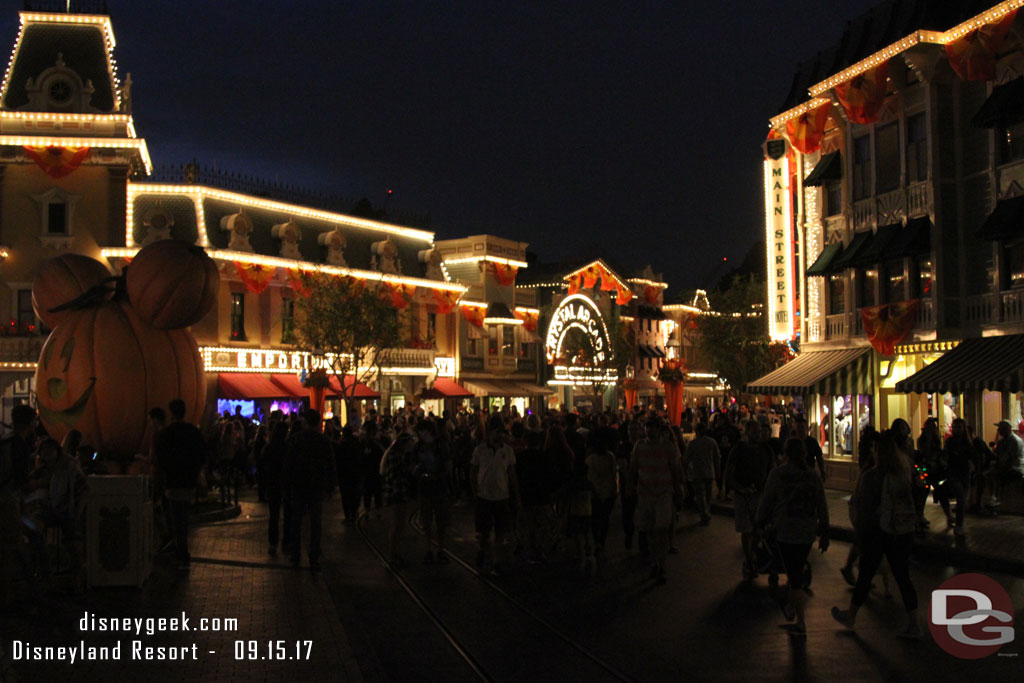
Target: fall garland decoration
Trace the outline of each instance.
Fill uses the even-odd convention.
[[[45,173],[55,180],[73,173],[85,160],[90,152],[90,147],[74,147],[52,146],[38,147],[25,145],[23,149],[28,157],[34,161]]]
[[[880,354],[888,356],[894,355],[896,346],[903,340],[914,326],[916,313],[919,305],[919,299],[913,299],[907,301],[872,307],[863,307],[861,312],[864,329],[869,341],[874,349]]]
[[[885,61],[846,82],[836,85],[835,92],[851,123],[868,124],[877,120],[878,114],[886,95],[886,81],[888,70],[888,61]]]
[[[262,293],[268,286],[276,271],[276,267],[234,261],[233,263],[239,277],[249,291],[256,294]]]
[[[539,312],[531,312],[516,310],[514,313],[514,317],[519,320],[523,321],[523,327],[526,331],[535,332],[538,326]]]
[[[384,292],[390,293],[392,306],[399,310],[405,309],[408,305],[416,291],[416,285],[397,282],[384,281]]]
[[[816,108],[807,111],[786,123],[786,132],[791,145],[803,154],[810,154],[820,149],[831,104],[827,103]]]
[[[483,329],[484,325],[484,319],[486,316],[486,308],[474,306],[469,306],[464,305],[460,307],[464,317],[472,326]]]
[[[616,303],[621,306],[627,305],[633,298],[633,292],[627,287],[621,285],[617,285],[616,290],[617,294]]]
[[[453,311],[461,294],[457,291],[434,289],[432,291],[435,302],[437,306],[437,314],[446,314]]]
[[[311,295],[312,291],[304,272],[300,269],[288,269],[287,274],[288,284],[297,295],[307,299]]]
[[[944,46],[945,53],[952,69],[965,81],[983,81],[994,80],[996,76],[996,61],[999,49],[1015,18],[1018,10],[1014,9],[997,21],[980,27],[968,33],[959,39]]]

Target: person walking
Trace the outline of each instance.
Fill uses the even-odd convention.
[[[496,416],[488,426],[485,440],[474,448],[471,461],[471,482],[476,503],[475,514],[475,526],[478,542],[477,567],[482,570],[490,564],[492,574],[501,575],[504,571],[504,549],[511,525],[511,506],[510,499],[517,486],[514,451],[505,443],[505,431],[500,418]],[[494,532],[494,549],[492,554],[491,532]]]
[[[682,480],[681,459],[668,427],[656,419],[650,419],[646,426],[646,438],[638,442],[630,459],[630,479],[636,482],[637,498],[636,514],[638,525],[647,534],[651,565],[650,577],[659,585],[666,584],[665,562],[670,540],[668,536],[673,514],[674,498],[682,496]]]
[[[915,616],[919,600],[909,574],[909,560],[917,519],[911,474],[911,463],[899,447],[894,435],[888,434],[879,439],[877,446],[877,465],[864,473],[858,494],[859,516],[865,526],[862,542],[863,547],[856,585],[848,608],[844,611],[834,606],[831,613],[834,619],[849,629],[854,629],[858,612],[866,600],[876,571],[884,555],[900,591],[907,617],[906,624],[898,636],[918,639],[923,634]]]
[[[971,479],[971,469],[977,461],[977,455],[968,434],[966,424],[962,418],[955,418],[951,425],[952,433],[945,443],[944,454],[947,470],[945,482],[939,485],[943,490],[940,500],[944,503],[948,526],[954,529],[956,537],[965,537],[965,513],[968,506],[967,496]],[[955,499],[956,504],[955,512],[950,509],[951,501]]]
[[[355,524],[360,505],[360,492],[361,488],[360,473],[361,444],[355,435],[351,421],[341,429],[341,438],[335,445],[336,468],[338,476],[339,489],[344,516],[343,525],[350,526]]]
[[[727,491],[735,492],[735,529],[741,536],[741,542],[744,558],[742,573],[744,581],[751,581],[757,576],[756,569],[755,551],[757,540],[757,526],[755,520],[760,496],[764,486],[773,457],[770,451],[760,443],[760,426],[756,420],[748,420],[745,424],[744,440],[731,450],[725,478]]]
[[[587,476],[592,488],[591,506],[592,512],[592,531],[594,543],[594,557],[597,563],[603,562],[605,546],[610,526],[610,518],[614,505],[617,492],[616,479],[616,457],[609,448],[603,431],[594,430],[588,435],[586,467]]]
[[[684,457],[685,469],[688,477],[692,481],[695,505],[700,516],[700,526],[708,526],[711,519],[711,509],[712,485],[716,471],[720,468],[721,458],[717,443],[708,434],[707,424],[703,422],[697,422],[694,427],[696,437],[687,445]]]
[[[291,561],[293,568],[300,565],[302,541],[301,536],[303,518],[308,514],[310,519],[310,535],[308,553],[310,571],[319,571],[321,567],[322,509],[325,496],[330,496],[336,484],[336,477],[333,452],[327,439],[321,432],[321,413],[312,409],[308,409],[302,413],[300,428],[289,437],[284,472],[284,476],[292,509],[291,530]]]
[[[795,635],[804,635],[806,631],[805,614],[807,577],[806,572],[807,558],[816,536],[822,553],[829,548],[829,515],[822,479],[811,469],[803,439],[790,439],[785,446],[785,463],[769,472],[757,509],[756,521],[759,528],[773,527],[765,534],[774,534],[787,574],[787,586],[781,602],[784,615],[795,622],[791,632]]]
[[[206,441],[198,427],[185,421],[186,405],[182,399],[174,399],[167,405],[172,421],[157,433],[155,446],[156,468],[164,483],[165,502],[169,517],[168,524],[172,532],[175,557],[181,568],[188,569],[191,557],[188,550],[188,530],[189,506],[194,494],[205,459]]]
[[[263,449],[262,470],[262,477],[268,508],[268,552],[272,557],[277,555],[279,538],[283,549],[290,555],[291,541],[291,504],[286,498],[284,488],[284,466],[287,455],[287,443],[288,427],[286,422],[272,420],[269,440]],[[280,533],[282,507],[284,512],[283,519],[283,538]]]
[[[389,511],[388,526],[388,561],[393,568],[402,568],[408,565],[401,553],[401,542],[408,520],[410,503],[415,500],[416,490],[415,436],[401,425],[394,441],[384,454],[380,462],[380,475],[384,501]]]
[[[452,463],[447,441],[439,434],[434,421],[429,419],[419,420],[416,426],[415,467],[418,495],[420,506],[420,521],[423,528],[426,542],[426,553],[423,560],[424,564],[432,564],[435,560],[433,549],[434,535],[436,531],[437,552],[436,561],[440,564],[449,564],[449,559],[445,550],[445,535],[448,527],[450,495],[453,489],[452,482]]]

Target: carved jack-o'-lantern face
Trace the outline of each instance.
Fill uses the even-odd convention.
[[[72,363],[75,349],[75,338],[72,336],[63,341],[57,359],[53,358],[56,344],[46,344],[40,359],[40,378],[45,377],[45,384],[39,384],[38,410],[45,424],[56,423],[65,425],[69,428],[74,428],[84,413],[87,404],[92,396],[96,381],[96,377],[89,377],[87,382],[73,398],[69,398],[68,371]]]

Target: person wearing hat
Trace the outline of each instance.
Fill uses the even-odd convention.
[[[991,496],[986,506],[993,514],[1000,503],[999,499],[1004,486],[1008,483],[1020,481],[1024,475],[1024,442],[1013,430],[1010,420],[1004,419],[997,423],[997,441],[995,449],[996,459],[985,475],[986,484]]]
[[[0,605],[6,604],[10,596],[8,592],[13,582],[13,561],[17,561],[31,582],[33,593],[37,593],[37,587],[32,578],[29,556],[24,542],[25,538],[21,525],[21,501],[24,490],[28,483],[32,462],[32,443],[36,419],[36,409],[27,405],[17,405],[11,411],[11,430],[0,439]]]

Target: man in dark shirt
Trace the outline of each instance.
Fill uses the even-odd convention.
[[[162,478],[168,514],[168,524],[172,532],[175,556],[181,567],[187,569],[190,563],[190,555],[188,551],[188,529],[189,505],[194,495],[200,471],[205,458],[206,443],[198,427],[185,421],[186,405],[181,399],[174,399],[168,404],[172,422],[157,433],[155,444],[156,469],[158,476]]]
[[[310,517],[309,561],[311,570],[316,571],[320,569],[323,499],[335,488],[336,476],[333,452],[330,444],[321,431],[321,416],[318,411],[310,409],[303,412],[301,428],[289,438],[287,455],[284,468],[285,487],[290,496],[292,508],[291,561],[293,566],[299,566],[301,555],[301,533],[303,516],[308,513]]]
[[[804,416],[799,416],[794,423],[794,436],[805,443],[809,461],[808,465],[817,470],[823,482],[826,481],[826,472],[822,449],[816,438],[810,436],[808,432],[808,425]]]

